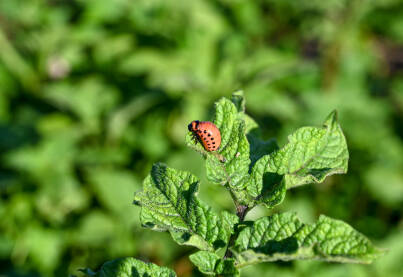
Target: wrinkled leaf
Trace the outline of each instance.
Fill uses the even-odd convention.
[[[311,259],[328,261],[332,262],[359,263],[370,263],[382,254],[382,251],[374,247],[370,241],[363,235],[355,230],[347,223],[324,216],[320,216],[318,222],[313,224],[304,224],[297,218],[295,213],[284,213],[262,218],[254,222],[252,226],[245,227],[240,233],[235,242],[235,247],[232,249],[237,259],[237,268],[250,264],[262,262],[268,262],[280,260],[285,261],[300,259]]]
[[[336,120],[336,112],[332,112],[326,120],[323,128],[315,127],[302,127],[293,134],[289,136],[289,143],[279,150],[260,158],[255,164],[252,169],[249,183],[247,187],[247,191],[258,203],[262,202],[266,204],[269,208],[280,203],[283,199],[285,195],[286,189],[313,182],[320,183],[329,175],[340,173],[346,173],[347,169],[349,156],[346,141],[341,129]]]
[[[88,276],[97,277],[134,277],[132,276],[147,277],[151,276],[160,277],[172,277],[176,276],[175,272],[170,269],[165,267],[161,267],[151,263],[146,263],[136,259],[132,258],[122,258],[107,262],[103,264],[100,270],[95,272],[89,269],[80,270]]]
[[[224,164],[211,155],[208,156],[206,163],[208,179],[216,183],[223,184],[228,183],[231,189],[238,190],[242,189],[244,186],[243,178],[247,175],[250,161],[249,158],[249,146],[245,134],[245,123],[238,115],[237,110],[234,104],[225,98],[223,98],[216,103],[216,118],[214,122],[216,126],[220,129],[222,140],[218,153],[225,158]]]
[[[214,183],[228,186],[231,191],[236,194],[237,200],[241,203],[247,203],[246,197],[243,192],[245,188],[248,177],[248,173],[250,161],[249,154],[249,144],[245,135],[246,127],[242,114],[238,112],[236,105],[226,98],[221,98],[216,104],[216,114],[214,123],[219,128],[221,135],[221,144],[219,148],[216,152],[206,152],[200,144],[195,145],[191,138],[191,133],[188,133],[186,140],[188,146],[202,153],[206,158],[206,162],[207,178]]]
[[[302,127],[289,137],[289,143],[279,151],[274,153],[270,158],[268,162],[268,170],[285,176],[287,188],[289,188],[314,182],[318,183],[323,182],[328,175],[347,173],[349,155],[345,138],[340,126],[337,122],[337,115],[334,110],[327,118],[322,128],[314,127]]]
[[[233,226],[239,221],[236,216],[227,212],[223,212],[219,215],[212,211],[212,209],[197,198],[199,182],[195,176],[187,172],[169,168],[162,164],[158,163],[153,166],[150,176],[147,176],[143,184],[143,191],[136,193],[134,203],[142,207],[141,212],[141,221],[144,226],[159,231],[170,231],[173,238],[180,244],[185,244],[192,245],[204,250],[212,250],[225,246],[233,230]]]
[[[193,264],[195,264],[202,273],[209,275],[214,275],[218,274],[221,276],[239,276],[239,272],[235,265],[235,260],[231,258],[225,260],[221,258],[216,254],[211,252],[205,251],[200,251],[189,256],[189,257]]]

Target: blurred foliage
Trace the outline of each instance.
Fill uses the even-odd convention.
[[[317,125],[332,109],[337,109],[350,151],[349,174],[329,178],[325,184],[303,187],[291,192],[278,210],[296,210],[305,221],[312,221],[321,213],[344,220],[376,241],[378,245],[389,248],[389,253],[371,266],[326,264],[318,262],[300,262],[267,264],[246,268],[242,276],[402,276],[403,240],[403,125],[403,3],[399,0],[332,0],[324,1],[260,0],[256,1],[238,0],[109,0],[2,0],[0,4],[0,236],[0,276],[54,276],[79,275],[77,268],[97,268],[107,260],[128,256],[174,268],[179,276],[199,276],[186,257],[191,249],[177,247],[166,234],[156,234],[140,228],[137,208],[132,205],[132,192],[140,189],[140,183],[156,160],[163,161],[173,167],[188,170],[202,178],[201,193],[215,209],[234,209],[222,188],[210,185],[206,180],[201,157],[185,148],[184,139],[190,120],[211,120],[211,104],[220,96],[242,88],[247,98],[247,110],[258,122],[264,131],[263,138],[278,137],[280,146],[286,142],[286,135],[302,125]],[[261,209],[250,214],[255,217],[269,214],[269,210]]]

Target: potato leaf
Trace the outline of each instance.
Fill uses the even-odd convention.
[[[174,271],[168,268],[158,266],[152,263],[146,263],[136,259],[132,258],[122,258],[111,261],[109,261],[102,265],[101,269],[99,271],[95,272],[89,269],[85,269],[81,270],[85,275],[93,277],[130,277],[134,276],[145,277],[151,276],[160,277],[175,277],[176,275]]]
[[[235,266],[235,260],[232,258],[224,259],[220,258],[217,254],[211,252],[205,251],[200,251],[193,254],[189,256],[189,257],[193,264],[195,264],[201,272],[207,275],[215,275],[219,274],[221,276],[239,276],[239,270]]]
[[[317,223],[311,224],[304,224],[297,217],[295,213],[284,213],[261,218],[253,223],[253,225],[245,227],[239,234],[232,249],[237,259],[236,267],[240,267],[250,264],[282,260],[283,261],[306,259],[324,260],[324,261],[348,263],[371,263],[373,260],[381,255],[383,251],[375,248],[369,240],[363,235],[344,222],[321,215]]]
[[[134,204],[142,207],[141,212],[141,221],[144,227],[159,231],[169,231],[176,242],[183,244],[192,245],[204,250],[213,250],[225,246],[233,230],[234,225],[239,220],[236,216],[225,211],[220,214],[213,212],[211,208],[197,198],[199,182],[195,176],[187,172],[170,168],[160,163],[156,163],[153,167],[150,175],[147,176],[143,184],[143,190],[135,194]]]

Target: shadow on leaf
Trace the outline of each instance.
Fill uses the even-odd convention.
[[[266,155],[270,154],[279,149],[279,148],[275,139],[271,139],[267,141],[261,140],[257,135],[253,135],[255,134],[251,132],[247,135],[247,139],[249,143],[250,147],[250,153],[251,153],[250,157],[251,161],[250,166],[250,170],[251,170],[255,163],[261,158]]]
[[[254,249],[254,251],[268,255],[273,255],[279,253],[293,253],[297,251],[298,249],[298,242],[296,238],[290,237],[279,241],[273,240],[268,241],[267,243],[260,247]]]

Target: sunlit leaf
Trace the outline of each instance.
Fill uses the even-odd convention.
[[[175,277],[176,275],[174,271],[165,267],[161,267],[156,265],[152,263],[146,263],[136,259],[132,258],[122,258],[107,262],[103,264],[100,270],[96,272],[89,269],[82,269],[81,271],[88,276],[97,277],[130,277],[134,276],[145,277],[151,276],[160,277]]]
[[[185,244],[192,245],[204,250],[211,250],[225,246],[234,227],[237,222],[237,217],[227,212],[217,214],[209,207],[198,199],[197,195],[199,183],[198,179],[190,173],[169,168],[162,164],[155,164],[152,169],[151,173],[145,180],[143,184],[143,191],[136,193],[134,203],[142,207],[141,212],[141,219],[143,226],[159,231],[169,231],[176,242],[180,244]]]
[[[266,217],[264,217],[254,222],[252,226],[245,227],[240,233],[236,241],[233,249],[237,259],[237,266],[240,267],[250,264],[280,260],[285,261],[300,259],[314,259],[334,262],[357,263],[370,263],[375,259],[381,255],[383,251],[375,248],[369,240],[363,235],[355,230],[349,224],[321,215],[317,223],[311,224],[305,224],[300,221],[294,213],[284,213]]]
[[[227,259],[222,259],[216,254],[211,252],[205,251],[200,251],[193,254],[188,257],[192,262],[192,263],[196,265],[201,272],[207,275],[215,275],[219,274],[221,276],[239,276],[239,272],[235,265],[235,260],[231,258]]]

